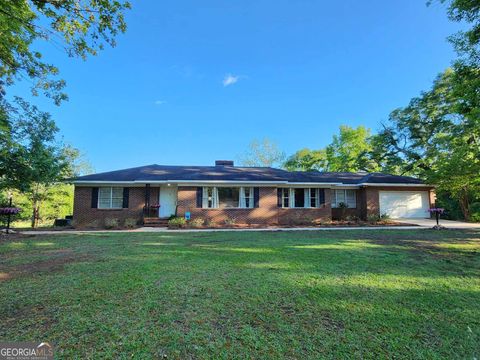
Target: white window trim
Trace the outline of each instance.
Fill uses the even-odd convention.
[[[113,188],[121,188],[122,190],[122,195],[123,193],[123,188],[121,187],[99,187],[98,199],[97,200],[97,208],[100,209],[122,209],[123,207],[123,194],[122,197],[122,206],[118,207],[113,207]],[[109,207],[106,207],[100,206],[100,199],[101,201],[100,192],[101,191],[100,189],[108,189],[110,190],[110,194],[109,198],[110,202]]]
[[[282,188],[282,196],[281,207],[287,209],[285,208],[308,209],[317,209],[321,208],[319,192],[320,188],[306,188],[293,187],[289,188]],[[295,207],[295,189],[304,189],[304,207]],[[289,202],[288,207],[284,206],[284,191],[288,190]],[[311,207],[311,190],[315,190],[315,207]]]
[[[355,209],[357,208],[357,193],[355,189],[337,189],[332,192],[334,192],[333,196],[335,201],[333,202],[332,203],[332,208],[339,208],[338,205],[339,203],[337,197],[337,192],[344,192],[344,201],[340,201],[346,203],[348,206],[348,208]],[[354,193],[354,206],[350,206],[352,205],[348,203],[347,195],[347,191],[353,191]]]
[[[229,207],[224,209],[252,209],[255,207],[254,200],[254,187],[246,186],[247,187],[231,186],[222,186],[229,188],[239,188],[239,200],[238,207]],[[214,186],[203,187],[202,194],[202,209],[220,209],[218,194],[218,187]],[[248,188],[249,190],[249,197],[248,195],[249,203],[249,207],[244,207],[240,206],[242,194],[246,200],[245,193],[245,189]],[[208,190],[210,187],[212,190],[212,207],[208,207]],[[207,197],[204,196],[207,194]]]

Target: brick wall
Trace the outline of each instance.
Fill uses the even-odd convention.
[[[205,209],[196,207],[196,187],[178,187],[178,216],[184,216],[188,210],[193,218],[202,218],[220,224],[224,223],[227,218],[234,218],[240,224],[286,225],[305,224],[311,222],[320,222],[340,217],[340,209],[331,209],[331,203],[332,190],[325,188],[325,204],[322,208],[310,209],[285,209],[277,207],[277,188],[271,187],[259,187],[259,207],[251,209]],[[145,197],[145,187],[131,187],[129,193],[129,209],[101,209],[91,208],[92,187],[76,186],[74,198],[74,221],[77,227],[103,227],[106,218],[117,218],[121,226],[127,217],[134,219],[140,224],[142,220]],[[379,191],[383,190],[390,191],[412,191],[412,188],[398,187],[365,187],[357,191],[357,209],[346,209],[346,215],[354,215],[364,219],[371,214],[379,215]],[[150,187],[150,204],[158,203],[159,195],[159,187]],[[429,188],[415,188],[415,190],[430,191],[430,206],[435,202],[435,193]]]
[[[135,219],[139,224],[142,220],[143,210],[145,199],[145,187],[131,187],[129,190],[129,207],[124,209],[100,209],[91,207],[92,187],[76,186],[74,194],[74,206],[73,217],[75,226],[82,227],[103,227],[107,218],[113,218],[118,219],[121,226],[127,218]],[[150,191],[150,199],[151,203],[158,203],[159,189],[152,187]]]
[[[310,221],[324,221],[330,219],[331,213],[330,203],[331,201],[331,193],[329,189],[325,189],[325,197],[326,203],[324,207],[316,209],[283,209],[277,207],[277,188],[269,187],[259,187],[259,207],[250,209],[205,209],[196,207],[196,187],[179,187],[178,192],[178,215],[183,217],[186,211],[191,213],[192,219],[197,218],[201,218],[212,221],[218,224],[224,223],[227,218],[235,218],[237,224],[263,224],[268,225],[306,223]]]

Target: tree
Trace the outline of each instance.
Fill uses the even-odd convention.
[[[427,4],[431,4],[435,1],[442,3],[449,3],[447,10],[447,13],[450,20],[457,22],[467,23],[472,25],[472,27],[465,31],[461,31],[449,37],[449,41],[453,44],[454,48],[461,57],[457,64],[461,63],[464,65],[480,65],[480,5],[478,0],[429,0]]]
[[[326,147],[326,152],[329,171],[343,171],[347,172],[366,171],[378,171],[378,166],[370,159],[369,154],[372,149],[370,141],[371,134],[369,129],[362,126],[355,128],[343,125],[340,127],[340,131],[339,135],[334,135],[332,143]]]
[[[355,128],[343,125],[339,128],[339,134],[333,136],[332,143],[323,149],[315,150],[303,149],[290,156],[284,164],[285,168],[290,171],[297,170],[309,171],[313,170],[324,171],[352,172],[361,171],[378,171],[379,167],[371,156],[372,146],[372,137],[369,129],[362,126]]]
[[[11,85],[20,79],[27,79],[32,82],[31,91],[35,95],[42,91],[47,97],[52,98],[57,105],[68,97],[63,91],[66,82],[58,77],[59,71],[57,67],[44,61],[41,52],[36,50],[41,40],[47,41],[72,57],[77,56],[84,59],[89,55],[94,55],[106,45],[115,46],[115,37],[126,30],[123,12],[130,7],[130,3],[113,0],[18,0],[14,1],[1,1],[0,9],[0,99],[5,93],[5,87]]]
[[[253,140],[249,145],[249,149],[242,157],[241,155],[240,161],[243,166],[260,167],[267,167],[280,166],[285,158],[285,153],[279,149],[278,145],[267,138],[260,140]]]
[[[462,66],[458,70],[450,69],[438,76],[430,90],[413,99],[407,107],[395,110],[391,113],[389,122],[379,134],[377,139],[378,145],[386,149],[383,157],[398,165],[402,172],[419,176],[433,184],[437,184],[439,192],[456,199],[466,220],[470,219],[471,213],[470,208],[473,201],[480,198],[480,91],[480,69]]]
[[[20,99],[16,98],[17,108],[10,108],[9,122],[12,126],[10,133],[10,140],[4,142],[7,151],[0,159],[0,168],[6,175],[0,178],[2,187],[17,190],[27,196],[30,201],[32,210],[32,227],[36,227],[39,216],[39,210],[41,203],[47,199],[51,188],[65,178],[74,175],[74,166],[78,151],[57,142],[55,137],[58,129],[48,113],[41,112],[35,107]]]
[[[328,166],[327,157],[325,149],[317,150],[311,150],[307,148],[304,148],[291,155],[284,164],[284,168],[290,171],[320,171],[326,169]]]

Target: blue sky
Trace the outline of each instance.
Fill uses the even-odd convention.
[[[71,100],[59,107],[40,97],[33,101],[53,114],[65,141],[80,149],[97,172],[154,163],[210,165],[217,159],[237,159],[253,139],[267,137],[275,141],[288,155],[303,147],[320,148],[329,143],[341,124],[355,126],[363,124],[375,131],[393,109],[407,104],[410,98],[429,88],[435,76],[450,64],[455,55],[446,37],[459,29],[459,25],[448,21],[444,6],[438,4],[428,7],[423,0],[347,0],[341,1],[311,0],[211,0],[203,1],[166,0],[162,1],[132,1],[133,8],[127,15],[128,31],[117,39],[119,45],[85,61],[70,58],[54,48],[45,51],[45,58],[59,66]]]

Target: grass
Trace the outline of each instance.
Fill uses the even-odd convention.
[[[58,358],[232,358],[372,358],[423,358],[428,359],[461,358],[471,359],[480,357],[480,233],[471,231],[389,230],[363,231],[186,233],[112,233],[77,235],[29,236],[0,242],[0,341],[47,341],[53,344]]]

